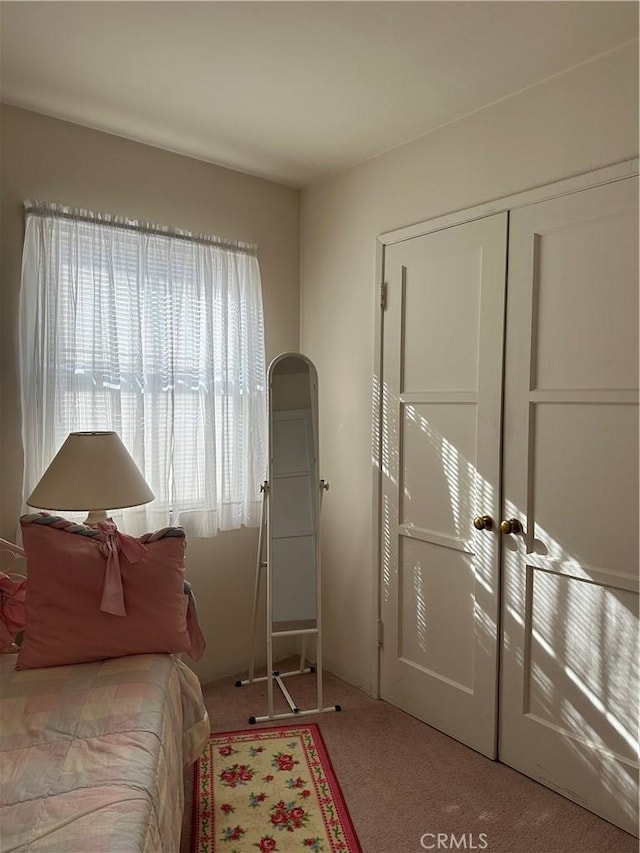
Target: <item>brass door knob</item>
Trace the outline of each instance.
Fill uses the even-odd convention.
[[[483,515],[474,518],[473,522],[474,526],[477,530],[491,530],[493,526],[493,519],[487,515]]]
[[[521,522],[517,519],[511,519],[507,520],[503,520],[500,524],[500,529],[503,534],[519,534],[523,532],[523,528]]]

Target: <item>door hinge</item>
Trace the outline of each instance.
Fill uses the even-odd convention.
[[[383,282],[380,286],[380,309],[385,312],[387,305],[387,283]]]
[[[383,647],[384,632],[384,628],[382,620],[377,620],[377,647]]]

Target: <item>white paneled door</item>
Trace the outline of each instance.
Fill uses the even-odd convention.
[[[494,528],[499,508],[500,439],[507,214],[498,215],[390,246],[385,252],[386,310],[384,318],[382,460],[382,586],[381,617],[385,631],[381,655],[381,697],[491,757],[496,755],[496,723],[498,640],[498,537]],[[486,529],[476,529],[473,518],[488,517]]]
[[[639,469],[638,398],[638,178],[628,178],[405,240],[399,232],[383,254],[387,301],[382,323],[381,507],[381,620],[380,689],[381,697],[490,757],[495,757],[637,835],[638,771],[638,575]]]
[[[637,833],[638,769],[638,425],[638,179],[629,179],[514,211],[510,223],[504,441],[504,516],[521,521],[523,533],[505,535],[503,561],[503,610],[504,644],[501,669],[500,759],[633,833]]]

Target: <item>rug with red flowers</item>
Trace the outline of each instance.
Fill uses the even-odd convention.
[[[295,725],[213,734],[195,769],[193,853],[339,853],[361,853],[361,848],[317,723]]]

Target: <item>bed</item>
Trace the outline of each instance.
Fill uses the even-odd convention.
[[[203,751],[210,729],[198,679],[175,654],[132,655],[103,661],[16,671],[16,654],[4,654],[0,656],[0,852],[5,853],[100,853],[106,851],[122,853],[175,853],[179,850],[184,801],[182,768],[193,763]]]
[[[28,563],[27,576],[0,571],[0,747],[0,853],[176,853],[180,849],[186,770],[201,755],[209,734],[209,722],[198,679],[179,657],[184,650],[196,661],[205,649],[190,586],[184,579],[184,530],[170,527],[136,539],[121,534],[110,521],[92,529],[44,512],[21,518],[24,549],[0,538],[0,554],[11,559],[10,569]],[[122,590],[119,609],[103,592],[110,585]]]

